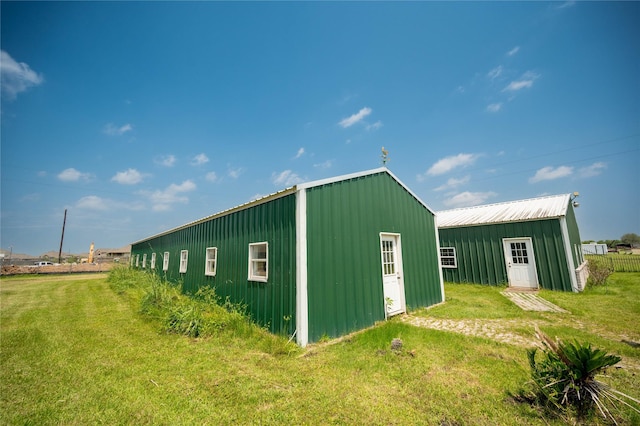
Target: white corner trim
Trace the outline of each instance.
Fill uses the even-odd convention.
[[[440,285],[441,295],[441,299],[440,303],[444,303],[445,299],[444,281],[443,276],[443,269],[441,265],[440,243],[439,236],[439,229],[437,225],[436,218],[434,217],[435,238],[437,247],[436,246],[437,256],[437,264],[439,273]],[[457,263],[457,258],[456,261]]]
[[[571,247],[567,224],[566,217],[560,217],[559,219],[561,228],[564,250],[565,248],[565,254],[567,261],[567,266],[569,274],[571,285],[573,292],[578,292],[580,291],[578,283],[577,284],[576,269],[573,259],[573,252]]]
[[[305,347],[308,343],[309,326],[308,325],[308,304],[307,281],[307,231],[306,190],[299,188],[296,193],[296,341],[301,347]]]

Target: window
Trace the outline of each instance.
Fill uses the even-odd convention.
[[[142,268],[146,268],[147,254],[145,254],[147,253],[143,254],[142,264]]]
[[[205,275],[212,276],[216,276],[217,253],[217,247],[212,247],[210,248],[206,248],[205,272]]]
[[[455,247],[440,247],[441,266],[444,268],[457,268],[456,256]]]
[[[255,243],[249,244],[249,266],[248,281],[254,281],[267,282],[268,276],[268,243],[263,242],[261,243]]]
[[[139,254],[136,254],[135,261],[135,266],[138,267],[139,267]]]
[[[511,253],[512,260],[514,264],[528,264],[529,261],[526,244],[525,242],[514,242],[510,243]]]
[[[156,254],[155,252],[151,254],[151,263],[150,267],[151,269],[155,269],[156,265]]]
[[[163,271],[167,271],[169,266],[169,252],[164,252],[163,257]]]
[[[182,250],[180,254],[180,262],[179,273],[185,273],[187,272],[188,252],[187,250]]]

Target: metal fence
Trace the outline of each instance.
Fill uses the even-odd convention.
[[[587,260],[595,259],[593,261],[604,262],[609,262],[615,272],[640,272],[640,256],[636,255],[614,254],[608,254],[604,255],[584,255]]]

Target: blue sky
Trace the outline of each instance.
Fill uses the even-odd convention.
[[[389,150],[389,169],[434,210],[580,191],[577,213],[582,239],[615,239],[628,232],[640,233],[640,18],[639,2],[412,2],[402,3],[192,2],[1,2],[2,93],[1,108],[1,247],[32,255],[58,249],[64,211],[68,209],[64,252],[86,252],[93,240],[99,248],[117,247],[299,183],[380,167],[382,146]]]

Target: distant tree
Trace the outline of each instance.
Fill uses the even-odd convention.
[[[582,241],[582,244],[590,244],[595,243],[595,240],[585,240],[587,241]]]
[[[628,233],[621,236],[620,240],[622,243],[629,244],[633,247],[640,246],[640,236],[634,233]]]
[[[621,242],[618,240],[600,240],[596,243],[601,244],[606,244],[609,248],[613,248],[618,244]]]

